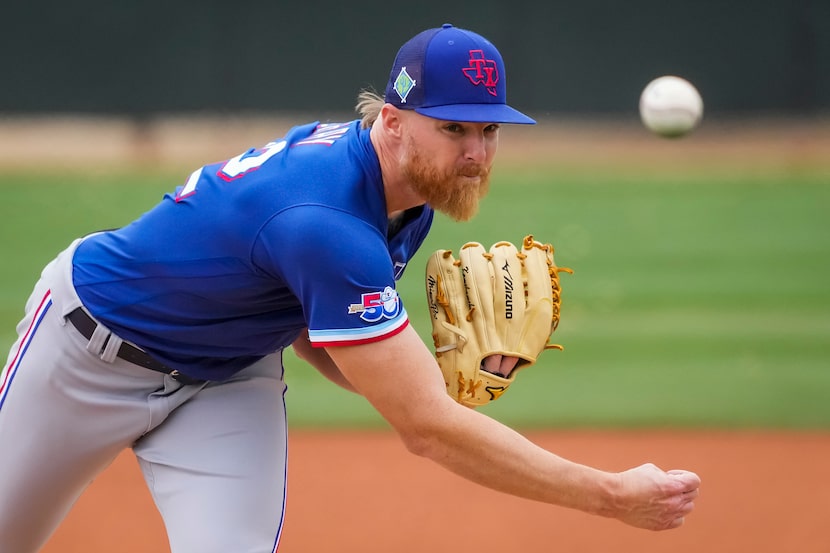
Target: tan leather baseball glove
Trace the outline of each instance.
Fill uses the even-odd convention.
[[[553,246],[535,241],[531,234],[523,239],[520,252],[511,242],[497,242],[488,251],[478,242],[468,242],[461,247],[458,260],[454,258],[451,250],[438,250],[429,257],[426,269],[426,289],[431,318],[436,358],[444,376],[448,393],[460,403],[472,407],[483,405],[499,398],[514,380],[518,370],[533,365],[544,348],[563,348],[548,342],[559,321],[561,304],[559,273],[573,271],[555,266]],[[492,354],[520,359],[514,369],[505,376],[484,371],[483,361]]]

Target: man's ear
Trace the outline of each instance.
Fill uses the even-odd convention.
[[[381,109],[379,116],[380,121],[383,127],[385,132],[389,135],[399,139],[403,136],[404,122],[406,114],[398,108],[392,105],[387,103]]]

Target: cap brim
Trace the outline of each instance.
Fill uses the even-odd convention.
[[[415,108],[416,112],[432,118],[449,121],[484,123],[536,124],[535,120],[505,104],[451,104],[447,105]]]

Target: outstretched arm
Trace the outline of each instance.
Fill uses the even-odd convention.
[[[633,526],[655,530],[674,528],[682,524],[684,516],[691,512],[700,481],[696,474],[685,471],[664,472],[653,465],[648,464],[620,473],[609,473],[566,460],[534,444],[513,430],[481,413],[458,404],[447,395],[440,369],[428,350],[411,326],[397,335],[379,342],[364,345],[329,348],[329,354],[344,376],[379,412],[396,430],[410,451],[433,460],[453,472],[482,485],[517,496],[618,519]]]

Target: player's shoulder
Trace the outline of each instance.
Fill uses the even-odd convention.
[[[293,135],[288,142],[288,150],[300,157],[320,158],[332,160],[337,163],[350,163],[361,162],[365,159],[371,159],[376,157],[370,138],[370,130],[362,127],[359,120],[341,123],[318,123],[311,131],[304,136]]]
[[[361,266],[365,268],[381,267],[388,263],[388,252],[385,239],[377,222],[367,218],[364,214],[357,214],[336,206],[312,203],[294,205],[277,213],[260,230],[253,248],[253,260],[257,266],[283,276],[297,267],[303,267],[305,272],[321,275],[331,273],[333,266],[341,271],[346,267]]]
[[[305,203],[296,203],[287,207],[274,215],[269,223],[272,228],[268,230],[280,229],[282,233],[290,229],[318,243],[324,242],[338,244],[371,235],[382,238],[383,219],[381,212],[356,208],[347,204],[342,204],[334,202],[307,202]]]
[[[332,146],[348,138],[358,135],[360,130],[359,120],[345,122],[323,123],[318,121],[309,125],[294,128],[287,134],[286,138],[291,147],[312,146]]]

